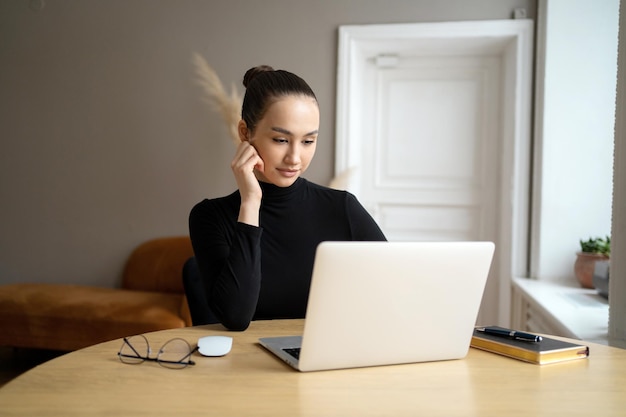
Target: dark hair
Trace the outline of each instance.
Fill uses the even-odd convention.
[[[271,67],[266,65],[261,65],[250,69],[244,74],[243,83],[246,89],[243,101],[241,118],[245,121],[247,127],[250,131],[254,131],[259,120],[262,119],[269,106],[279,98],[291,95],[296,95],[310,97],[317,101],[315,94],[307,83],[300,77],[290,72],[283,70],[275,70]]]

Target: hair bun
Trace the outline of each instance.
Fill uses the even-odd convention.
[[[275,70],[271,66],[265,65],[259,65],[261,66],[254,67],[248,70],[245,74],[243,80],[243,85],[247,88],[250,83],[255,77],[261,73],[266,72],[271,72]]]

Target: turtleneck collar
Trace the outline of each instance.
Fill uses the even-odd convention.
[[[263,194],[263,200],[267,201],[276,200],[281,200],[288,199],[296,195],[298,190],[302,188],[305,185],[306,181],[304,178],[300,177],[290,186],[286,187],[280,187],[270,183],[259,181]]]

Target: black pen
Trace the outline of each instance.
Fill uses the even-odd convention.
[[[542,339],[542,337],[537,335],[532,334],[513,330],[496,327],[480,327],[475,330],[489,334],[523,341],[532,342],[540,342]]]

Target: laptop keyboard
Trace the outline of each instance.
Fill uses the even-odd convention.
[[[300,352],[301,348],[283,348],[283,352],[284,351],[290,355],[297,359],[299,359]]]

